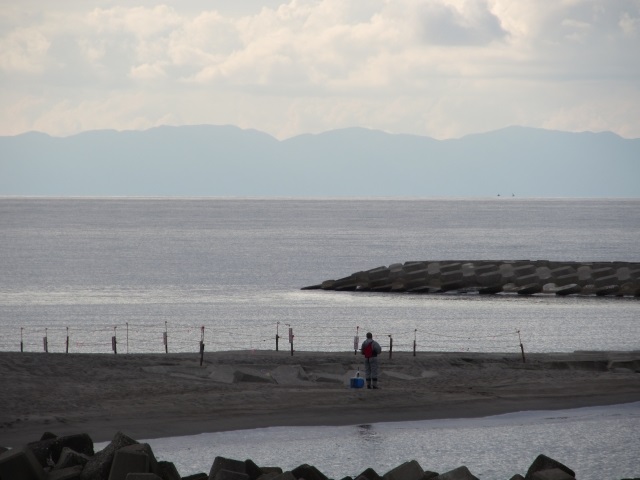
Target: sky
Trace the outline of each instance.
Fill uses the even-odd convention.
[[[139,130],[161,125],[226,124],[260,130],[280,139],[354,126],[447,139],[516,125],[568,131],[611,131],[626,138],[640,138],[640,0],[207,0],[103,0],[0,0],[0,136],[14,135],[35,130],[62,137],[93,129]]]

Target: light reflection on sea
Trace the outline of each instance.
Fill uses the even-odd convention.
[[[417,460],[423,469],[443,473],[465,464],[476,477],[483,479],[509,478],[517,473],[524,474],[537,455],[542,453],[559,461],[575,471],[578,479],[595,480],[635,477],[640,473],[638,454],[640,450],[640,402],[620,405],[552,411],[530,411],[473,419],[457,419],[386,423],[337,427],[275,427],[138,441],[149,443],[158,459],[174,462],[182,476],[200,472],[208,473],[215,457],[220,456],[241,460],[250,458],[260,466],[278,466],[288,471],[303,463],[311,464],[330,477],[356,476],[370,466],[381,475],[408,460]],[[96,449],[103,448],[107,443],[96,444]]]
[[[93,353],[111,353],[114,335],[122,353],[163,353],[166,332],[170,352],[198,352],[203,326],[206,351],[274,349],[276,335],[287,325],[293,327],[296,351],[350,351],[356,331],[371,331],[397,351],[411,351],[415,340],[418,351],[520,352],[519,329],[526,352],[570,352],[576,350],[636,350],[640,347],[639,298],[558,298],[554,295],[425,295],[348,292],[300,291],[302,287],[379,266],[418,260],[500,260],[615,261],[640,262],[640,199],[342,199],[90,199],[0,198],[0,320],[0,351],[44,351],[52,352]]]

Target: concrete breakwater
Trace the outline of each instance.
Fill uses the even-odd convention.
[[[358,291],[428,293],[451,292],[490,294],[513,293],[524,295],[539,294],[617,296],[640,296],[640,263],[628,262],[565,262],[541,260],[523,260],[477,261],[453,260],[449,261],[408,261],[357,272],[336,280],[325,280],[320,284],[304,287],[303,290],[314,289],[341,291]]]
[[[171,461],[158,461],[149,444],[137,442],[119,431],[102,451],[94,452],[93,441],[88,434],[79,434],[60,437],[46,432],[40,440],[29,443],[20,448],[0,452],[0,479],[7,480],[219,480],[330,480],[321,471],[312,465],[302,464],[291,470],[284,471],[278,466],[261,467],[249,459],[243,461],[217,456],[213,461],[210,471],[182,476]],[[466,466],[461,466],[450,471],[441,473],[425,470],[416,460],[410,460],[382,474],[369,467],[354,477],[346,475],[343,480],[463,480],[479,480]],[[571,480],[576,478],[574,470],[545,455],[539,455],[529,467],[525,474],[515,473],[510,480]]]

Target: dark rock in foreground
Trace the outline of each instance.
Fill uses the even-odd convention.
[[[108,446],[94,454],[92,440],[85,434],[63,437],[47,434],[39,441],[29,443],[23,447],[0,452],[0,480],[302,480],[328,480],[327,476],[312,465],[303,464],[289,471],[284,471],[278,467],[260,467],[249,459],[242,461],[217,456],[213,461],[209,474],[199,473],[181,477],[172,462],[157,461],[149,445],[139,443],[119,431]],[[430,471],[425,471],[417,461],[411,460],[397,466],[383,475],[379,475],[374,469],[368,468],[357,476],[355,480],[479,480],[465,465],[440,474]],[[576,478],[574,471],[561,463],[544,455],[539,455],[533,462],[524,476],[518,474],[512,475],[511,480],[571,480]],[[354,478],[346,476],[344,480]]]
[[[412,261],[384,266],[354,273],[346,277],[335,280],[326,280],[319,284],[302,288],[303,290],[316,289],[339,291],[354,291],[432,293],[452,292],[489,294],[512,293],[523,295],[539,294],[616,296],[640,296],[640,263],[626,262],[563,262],[539,260],[461,261]]]

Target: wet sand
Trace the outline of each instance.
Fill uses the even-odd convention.
[[[591,352],[528,354],[524,363],[520,353],[460,353],[394,352],[391,359],[386,352],[379,358],[381,372],[378,390],[349,389],[349,380],[363,364],[362,357],[351,352],[306,352],[234,351],[205,353],[202,367],[199,354],[60,354],[0,352],[0,445],[13,447],[38,439],[46,430],[57,435],[88,433],[96,442],[110,440],[118,430],[135,439],[143,439],[272,426],[346,425],[376,422],[477,417],[525,410],[549,410],[640,401],[640,352]]]

